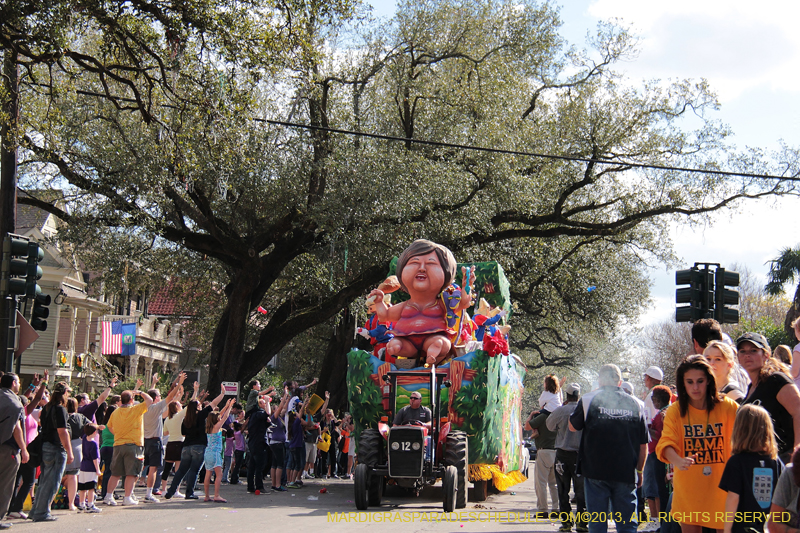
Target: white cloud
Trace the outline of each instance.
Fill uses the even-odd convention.
[[[736,0],[679,0],[661,3],[626,0],[598,0],[589,6],[589,13],[600,19],[619,18],[633,26],[634,31],[642,37],[641,50],[638,60],[627,65],[627,72],[633,76],[666,78],[707,77],[723,101],[735,99],[744,91],[760,85],[773,90],[796,90],[800,81],[800,34],[796,31],[795,22],[800,14],[800,5],[788,2],[771,1],[759,3],[757,7],[750,1]]]

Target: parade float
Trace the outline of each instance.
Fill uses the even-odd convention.
[[[424,467],[435,482],[436,460],[441,459],[443,469],[455,461],[450,443],[465,439],[467,459],[457,461],[464,469],[463,475],[474,485],[472,499],[484,500],[491,489],[502,491],[526,479],[521,473],[527,468],[527,450],[522,446],[521,405],[525,367],[517,357],[509,352],[507,320],[512,311],[507,280],[500,265],[495,262],[468,263],[444,265],[453,275],[445,273],[443,286],[438,286],[436,257],[421,267],[419,259],[408,260],[408,251],[420,242],[439,247],[427,241],[415,241],[404,254],[392,262],[389,277],[368,298],[370,314],[366,324],[357,332],[371,340],[373,351],[353,349],[348,355],[347,385],[360,463],[366,457],[367,480],[356,487],[356,497],[375,505],[386,481],[410,488],[420,488],[420,480],[392,479],[382,462],[391,462],[388,435],[395,414],[408,404],[411,392],[422,393],[422,405],[431,406],[435,419],[432,427],[434,464]],[[458,506],[462,508],[466,500],[465,479],[459,478]],[[455,262],[448,249],[441,247],[438,263]],[[420,297],[420,287],[435,295],[435,299]],[[432,325],[431,316],[440,322]],[[442,477],[447,494],[447,479]],[[396,269],[400,279],[393,277]]]

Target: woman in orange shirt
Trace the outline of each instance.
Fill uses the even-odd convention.
[[[702,355],[692,355],[685,358],[676,370],[676,380],[679,400],[667,409],[662,434],[656,448],[658,459],[675,467],[673,482],[674,489],[671,513],[672,519],[681,523],[682,533],[701,533],[703,527],[713,528],[721,532],[725,525],[724,518],[726,492],[718,487],[726,463],[731,454],[731,437],[738,404],[730,398],[719,396],[714,375],[709,364]]]

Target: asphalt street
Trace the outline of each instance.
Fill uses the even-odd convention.
[[[425,531],[448,532],[505,532],[526,531],[554,533],[561,523],[535,519],[536,500],[533,481],[529,480],[502,493],[492,495],[484,502],[469,502],[466,508],[450,514],[443,513],[440,486],[431,487],[416,497],[390,487],[380,507],[359,513],[355,507],[352,480],[307,480],[304,487],[283,493],[247,494],[245,485],[222,485],[221,495],[229,501],[225,504],[203,502],[202,488],[198,493],[200,500],[163,500],[159,504],[142,502],[137,506],[104,507],[101,514],[74,513],[62,510],[53,511],[58,521],[49,523],[33,523],[29,521],[13,520],[11,531],[69,533],[78,532],[109,533],[116,532],[177,533],[181,532],[212,533],[223,531],[290,530],[294,528],[304,531],[355,531],[408,532]],[[137,487],[136,494],[142,500],[145,490]]]

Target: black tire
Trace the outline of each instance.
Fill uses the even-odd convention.
[[[458,472],[455,466],[446,466],[443,481],[443,506],[444,512],[448,513],[453,512],[456,507],[457,491],[457,486]]]
[[[368,489],[368,484],[370,475],[369,468],[366,464],[357,464],[354,475],[355,503],[358,510],[366,510],[369,504]]]
[[[368,491],[368,502],[370,506],[380,506],[385,486],[386,480],[384,476],[374,475],[370,475]]]
[[[444,457],[444,464],[448,466],[454,466],[457,471],[457,485],[456,508],[460,509],[466,507],[467,501],[467,493],[468,461],[468,438],[466,433],[461,431],[451,431],[446,438]]]
[[[359,463],[362,463],[372,468],[384,463],[383,437],[377,429],[368,428],[361,433],[358,444],[358,455]]]

